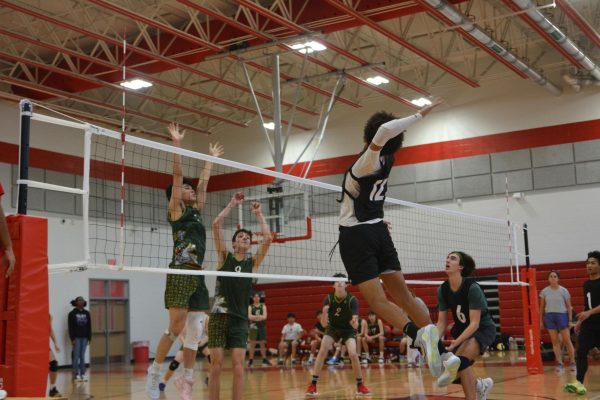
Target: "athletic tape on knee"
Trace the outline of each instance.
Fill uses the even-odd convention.
[[[179,367],[180,363],[176,360],[172,360],[169,366],[169,370],[174,371]]]
[[[58,364],[56,360],[53,360],[49,362],[49,370],[53,372],[54,372],[58,371]]]
[[[204,326],[206,314],[202,312],[188,312],[186,319],[186,332],[184,340],[184,348],[190,349],[196,351],[198,350],[198,343],[201,339],[204,331]]]
[[[173,343],[176,339],[177,341],[177,335],[176,335],[172,333],[167,329],[166,331],[165,329],[164,335],[166,335]]]

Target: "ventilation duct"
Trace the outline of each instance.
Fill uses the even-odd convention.
[[[579,49],[575,43],[571,40],[558,28],[541,13],[530,0],[512,0],[512,2],[520,8],[541,28],[560,46],[583,68],[589,72],[596,80],[600,80],[600,68],[584,53]]]
[[[466,33],[490,49],[499,56],[527,75],[532,81],[543,87],[551,93],[555,95],[560,95],[562,90],[549,81],[538,72],[533,69],[511,52],[487,34],[484,30],[474,23],[466,16],[445,0],[424,0],[430,5],[453,22],[455,25],[459,25]]]

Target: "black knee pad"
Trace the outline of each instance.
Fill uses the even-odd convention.
[[[178,361],[174,360],[170,363],[169,368],[172,371],[176,371],[180,364]]]
[[[53,360],[49,362],[49,369],[51,372],[55,372],[58,371],[58,364],[56,360]]]
[[[458,370],[459,372],[463,370],[468,368],[473,365],[474,361],[475,360],[471,360],[468,358],[463,356],[459,356],[461,362]]]

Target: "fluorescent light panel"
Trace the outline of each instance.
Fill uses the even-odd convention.
[[[419,99],[415,99],[411,100],[411,103],[419,107],[422,107],[427,106],[432,104],[433,103],[429,100],[425,98],[417,98]]]
[[[267,122],[269,123],[264,123],[263,125],[265,128],[270,130],[274,130],[275,128],[274,122]]]
[[[378,86],[382,84],[386,84],[389,83],[389,80],[383,77],[378,75],[379,76],[370,77],[366,79],[367,82]]]
[[[327,47],[318,42],[314,41],[310,41],[308,42],[302,43],[298,43],[288,46],[291,48],[298,51],[303,54],[307,53],[309,54],[315,52],[323,51],[327,49]]]
[[[153,84],[147,81],[140,79],[135,79],[125,81],[120,83],[120,85],[133,90],[136,90],[153,86]]]

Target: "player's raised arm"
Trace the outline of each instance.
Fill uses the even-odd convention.
[[[244,194],[240,192],[236,192],[228,204],[218,215],[213,222],[212,227],[213,235],[213,239],[218,256],[218,262],[219,266],[222,266],[227,254],[227,247],[223,235],[223,228],[222,228],[224,220],[230,213],[232,209],[242,204],[245,198]]]
[[[253,272],[257,272],[256,271],[266,256],[269,248],[272,241],[271,233],[269,227],[263,214],[262,215],[261,204],[258,202],[252,202],[251,209],[257,218],[261,226],[261,230],[263,239],[254,257],[253,268]]]
[[[196,188],[196,201],[197,207],[200,211],[204,208],[208,183],[211,175],[212,167],[213,163],[205,160],[202,171],[200,175],[198,184]],[[219,157],[224,154],[224,149],[222,145],[217,142],[216,144],[209,143],[209,154],[215,157]]]

